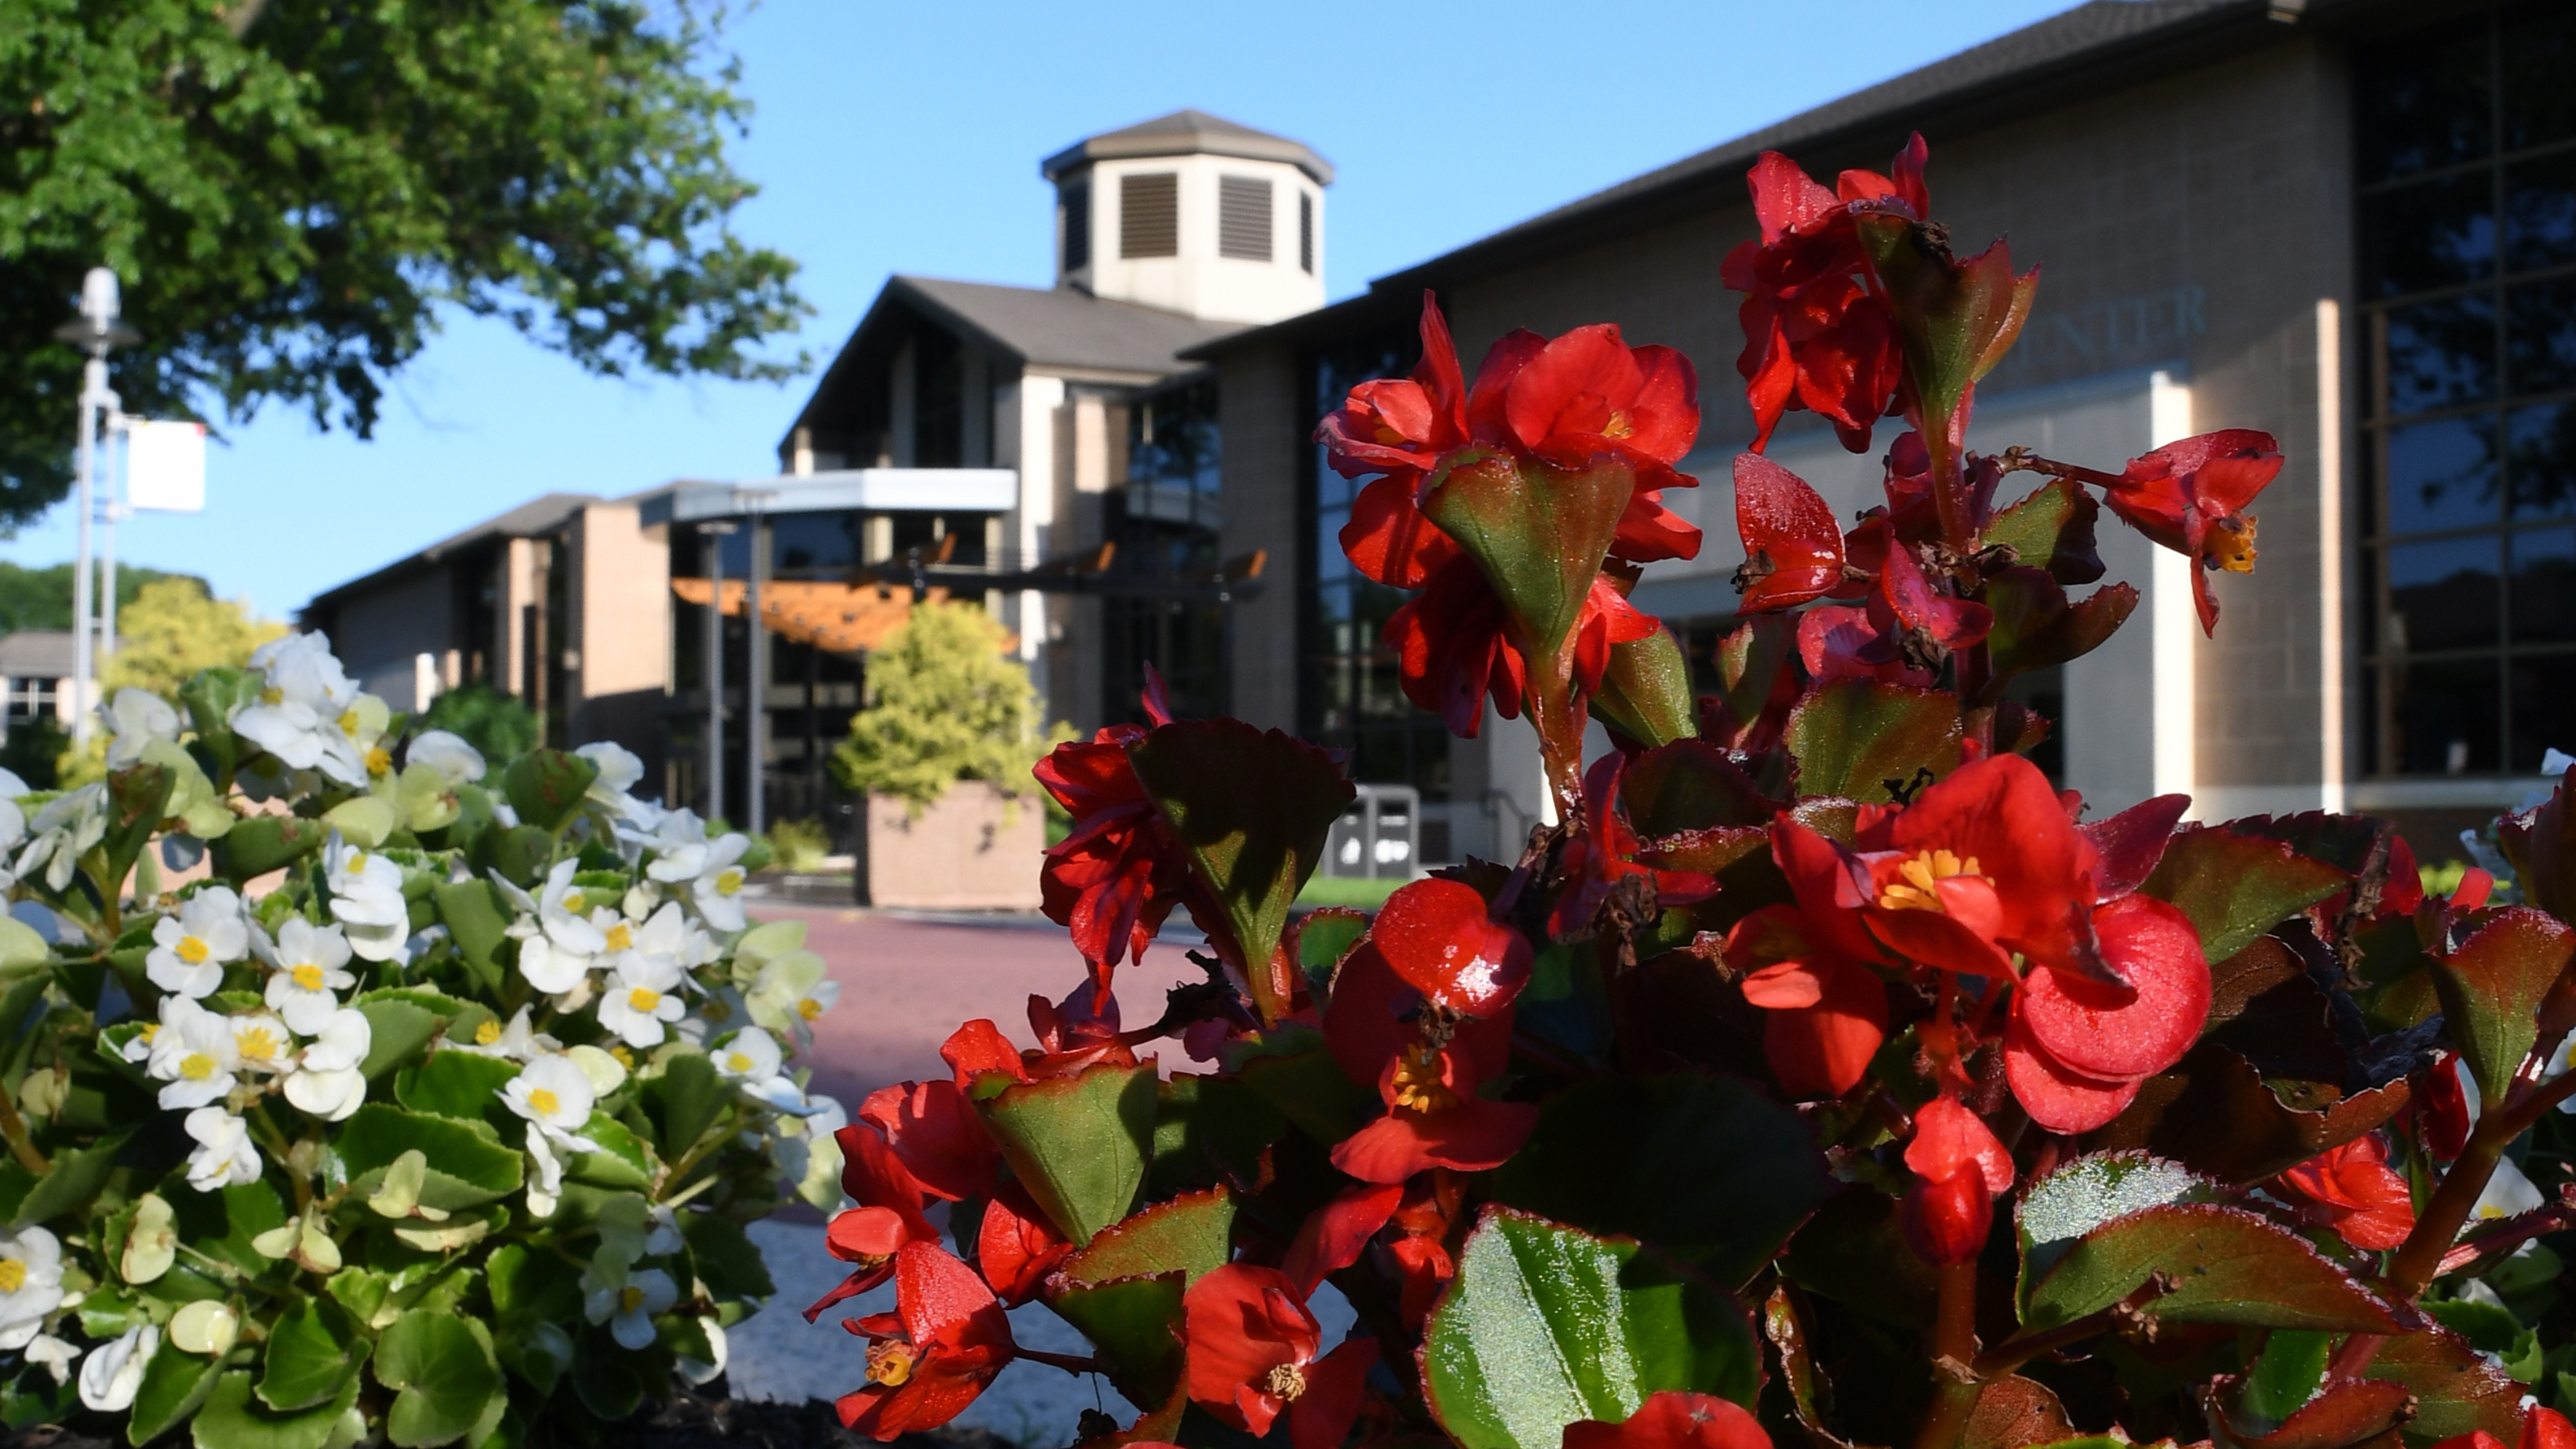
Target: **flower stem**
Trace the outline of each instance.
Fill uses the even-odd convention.
[[[28,1125],[18,1109],[12,1091],[0,1086],[0,1136],[4,1134],[12,1155],[18,1163],[32,1173],[41,1176],[50,1172],[50,1163],[34,1146]]]
[[[1070,1374],[1080,1375],[1105,1371],[1107,1365],[1097,1358],[1060,1354],[1022,1347],[1015,1351],[1015,1357],[1056,1367]]]
[[[1978,1348],[1975,1331],[1976,1265],[1973,1260],[1938,1268],[1938,1293],[1933,1343],[1934,1393],[1914,1443],[1914,1449],[1957,1449],[1982,1388],[1974,1369]]]

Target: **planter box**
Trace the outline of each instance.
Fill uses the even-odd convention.
[[[1045,842],[1043,802],[1027,797],[1013,807],[999,791],[982,782],[962,781],[916,818],[901,799],[870,795],[854,873],[855,892],[860,904],[925,909],[1036,910],[1040,903],[1038,879]]]

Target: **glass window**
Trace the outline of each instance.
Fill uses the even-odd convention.
[[[2515,393],[2534,393],[2576,388],[2576,278],[2562,278],[2552,281],[2527,283],[2506,289],[2508,377]]]
[[[2576,530],[2552,529],[2516,532],[2511,538],[2512,572],[2509,601],[2512,638],[2518,644],[2576,643]],[[2562,660],[2561,665],[2576,666],[2576,660]]]
[[[2445,530],[2496,522],[2500,509],[2499,473],[2495,456],[2495,432],[2493,416],[2482,414],[2464,418],[2446,418],[2393,428],[2387,435],[2387,532],[2401,535]]]
[[[1198,380],[1139,396],[1126,406],[1127,480],[1105,503],[1107,537],[1116,544],[1103,613],[1113,714],[1141,721],[1138,705],[1149,664],[1162,676],[1176,713],[1186,717],[1208,717],[1226,712],[1225,614],[1214,593],[1220,564],[1222,442],[1217,388],[1212,380]]]
[[[2550,748],[2576,751],[2576,653],[2518,658],[2513,664],[2511,699],[2511,737],[2507,768],[2519,773],[2538,773],[2543,757]]]
[[[2514,512],[2517,518],[2576,517],[2576,400],[2516,408],[2506,416],[2506,445]]]
[[[2364,198],[2362,222],[2364,289],[2369,296],[2399,296],[2479,280],[2491,275],[2496,259],[2496,230],[2487,192],[2492,179],[2482,172],[2407,185]]]
[[[2386,376],[2384,380],[2386,415],[2395,416],[2486,400],[2494,395],[2496,364],[2495,304],[2491,294],[2477,292],[2391,310],[2386,315]]]
[[[2392,671],[2396,700],[2390,721],[2396,770],[2409,774],[2454,775],[2495,772],[2499,767],[2500,673],[2495,660],[2479,659],[2415,663]]]
[[[2431,652],[2494,646],[2498,641],[2498,539],[2493,533],[2468,537],[2397,545],[2388,549],[2388,647],[2399,652]]]
[[[2376,48],[2363,57],[2355,83],[2364,180],[2370,180],[2430,170],[2474,160],[2491,150],[2489,21],[2482,17],[2466,24],[2449,25]]]
[[[2527,0],[2505,11],[2501,46],[2504,146],[2510,150],[2576,139],[2576,88],[2570,88],[2569,76],[2576,73],[2576,12],[2562,0]]]
[[[2561,151],[2508,166],[2505,172],[2504,248],[2508,267],[2517,273],[2576,262],[2576,151]]]

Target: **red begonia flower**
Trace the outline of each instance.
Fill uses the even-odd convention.
[[[1759,453],[1746,452],[1734,459],[1738,532],[1747,559],[1736,575],[1744,612],[1761,612],[1791,608],[1841,590],[1845,586],[1843,533],[1824,499],[1804,480]]]
[[[2100,906],[2089,917],[2105,966],[2131,984],[2123,987],[2043,964],[2031,965],[2010,1005],[2005,1040],[2006,1080],[2033,1120],[2061,1134],[2088,1131],[2112,1121],[2135,1097],[2139,1082],[2176,1062],[2197,1038],[2208,1014],[2213,986],[2197,933],[2181,910],[2153,897],[2133,894]]]
[[[1260,1438],[1283,1412],[1288,1416],[1295,1449],[1337,1449],[1359,1411],[1360,1384],[1377,1352],[1374,1339],[1348,1339],[1328,1357],[1320,1353],[1321,1328],[1288,1277],[1279,1270],[1237,1263],[1210,1270],[1189,1287],[1183,1304],[1187,1389],[1191,1399],[1220,1421]]]
[[[1525,1141],[1538,1119],[1535,1105],[1484,1100],[1475,1089],[1507,1065],[1512,1018],[1508,1001],[1488,1016],[1449,1017],[1444,1041],[1431,1038],[1435,1010],[1393,970],[1373,940],[1354,950],[1338,968],[1322,1023],[1328,1049],[1351,1080],[1377,1089],[1388,1111],[1333,1149],[1334,1166],[1362,1182],[1399,1183],[1434,1165],[1475,1172],[1500,1165]]]
[[[861,1121],[875,1125],[910,1174],[928,1194],[953,1202],[990,1193],[998,1152],[957,1083],[945,1079],[922,1083],[908,1082],[879,1089],[863,1101],[858,1114]]]
[[[1862,658],[1881,637],[1866,608],[1836,605],[1818,605],[1797,615],[1797,640],[1800,657],[1812,685],[1818,687],[1844,679],[1857,678],[1929,688],[1935,676],[1900,657],[1874,662]]]
[[[1364,485],[1353,502],[1350,515],[1338,537],[1344,551],[1360,574],[1393,588],[1421,589],[1442,566],[1462,556],[1457,545],[1429,521],[1416,502],[1417,479],[1392,473]]]
[[[1673,469],[1696,441],[1700,420],[1695,373],[1685,356],[1665,346],[1627,347],[1616,324],[1592,324],[1560,335],[1527,359],[1511,377],[1503,411],[1516,440],[1525,450],[1566,467],[1582,468],[1598,453],[1613,453],[1631,462],[1643,487],[1692,486],[1694,481]]]
[[[1937,968],[1977,975],[2010,974],[2009,952],[2019,952],[2032,962],[2083,968],[2092,964],[2087,917],[2094,900],[2094,851],[2069,819],[2044,774],[2024,757],[2006,754],[1968,763],[1903,807],[1863,806],[1855,834],[1858,859],[1868,872],[1865,926],[1875,938],[1897,955]]]
[[[2527,1411],[2515,1449],[2576,1449],[2576,1427],[2564,1416],[2534,1403]],[[2501,1440],[2483,1430],[2474,1430],[2469,1433],[2440,1441],[2432,1449],[2506,1449]]]
[[[1771,1449],[1771,1442],[1753,1414],[1731,1400],[1687,1391],[1667,1390],[1651,1394],[1632,1416],[1619,1424],[1584,1419],[1567,1425],[1562,1433],[1562,1449]]]
[[[1436,1006],[1466,1015],[1489,1016],[1508,1005],[1528,979],[1532,960],[1531,948],[1517,930],[1491,918],[1486,900],[1476,889],[1457,880],[1434,878],[1411,883],[1393,892],[1373,922],[1370,935],[1385,962],[1398,978]]]
[[[2424,1146],[2442,1161],[2455,1161],[2463,1151],[2474,1124],[2467,1094],[2464,1062],[2456,1052],[2445,1051],[2436,1056],[2427,1073],[2417,1112],[2418,1129]]]
[[[861,1121],[839,1129],[834,1137],[843,1154],[842,1184],[845,1192],[859,1206],[836,1214],[827,1227],[826,1247],[832,1256],[857,1265],[852,1273],[805,1312],[810,1323],[827,1307],[878,1286],[894,1273],[894,1255],[909,1242],[936,1242],[938,1234],[923,1215],[925,1192],[873,1125]]]
[[[1013,1046],[990,1019],[977,1019],[963,1024],[942,1043],[941,1056],[954,1070],[954,1083],[961,1092],[970,1092],[979,1076],[999,1072],[1019,1081],[1032,1080],[1019,1050]]]
[[[2129,894],[2145,881],[2161,860],[2175,828],[2191,803],[2187,794],[2170,794],[2153,798],[2107,818],[2078,826],[2079,833],[2095,848],[2097,897],[2105,901]]]
[[[2207,571],[2252,572],[2256,561],[2256,519],[2242,512],[2281,470],[2284,460],[2272,435],[2254,430],[2230,429],[2180,440],[2127,463],[2118,486],[2105,488],[2105,503],[2150,540],[2194,560],[2193,581],[2196,605],[2205,632],[2213,635],[2219,608],[2207,582]]]
[[[1329,464],[1344,477],[1357,478],[1380,473],[1409,485],[1437,467],[1442,455],[1468,441],[1465,386],[1454,343],[1432,293],[1426,290],[1419,328],[1423,352],[1410,378],[1367,381],[1353,387],[1343,407],[1325,418],[1316,429],[1316,440],[1326,446]]]
[[[1532,667],[1510,634],[1508,610],[1474,561],[1462,556],[1441,567],[1425,589],[1391,615],[1381,635],[1397,657],[1400,687],[1416,705],[1441,715],[1453,734],[1473,739],[1479,731],[1487,697],[1504,718],[1519,717]],[[1597,576],[1573,630],[1575,677],[1585,692],[1597,691],[1615,645],[1652,636],[1659,621],[1634,609],[1606,576]]]
[[[1935,669],[1950,654],[1984,640],[1992,625],[1992,611],[1983,604],[1961,599],[1934,590],[1909,547],[1898,545],[1888,550],[1867,603],[1867,615],[1878,637],[1861,651],[1860,658],[1871,663],[1901,662],[1925,670]]]
[[[994,1291],[1005,1304],[1018,1305],[1034,1296],[1050,1273],[1070,1254],[1074,1245],[1058,1231],[1017,1182],[1005,1184],[985,1202],[977,1233],[977,1266]]]
[[[2387,1165],[2387,1145],[2374,1133],[2332,1148],[2280,1174],[2279,1185],[2300,1200],[2304,1219],[2331,1228],[2355,1248],[2371,1251],[2391,1250],[2406,1241],[2416,1221],[2408,1180]]]
[[[1717,881],[1705,873],[1640,864],[1637,858],[1644,847],[1620,804],[1620,782],[1629,757],[1615,750],[1594,763],[1585,776],[1585,831],[1568,842],[1560,859],[1560,870],[1569,881],[1553,910],[1549,930],[1560,939],[1588,931],[1599,907],[1621,880],[1638,874],[1653,878],[1657,902],[1671,907],[1703,901],[1717,891]]]
[[[1992,1225],[1994,1197],[2010,1189],[2017,1174],[2009,1154],[1977,1114],[1946,1094],[1929,1102],[1915,1116],[1915,1132],[1903,1156],[1915,1179],[1902,1204],[1902,1223],[1909,1242],[1926,1262],[1938,1267],[1972,1261],[1983,1247]]]
[[[1886,1033],[1889,1017],[1884,983],[1867,967],[1813,940],[1803,911],[1777,904],[1752,913],[1730,930],[1724,949],[1729,964],[1748,971],[1740,986],[1747,1002],[1764,1010],[1764,1054],[1785,1095],[1800,1099],[1842,1096],[1862,1081]]]
[[[1389,1221],[1402,1197],[1401,1184],[1369,1184],[1346,1188],[1304,1219],[1280,1266],[1302,1296],[1309,1296],[1326,1276],[1357,1261],[1369,1241]]]
[[[1103,990],[1120,960],[1138,960],[1187,887],[1190,879],[1185,854],[1136,777],[1126,749],[1148,732],[1142,727],[1122,723],[1102,729],[1090,741],[1061,743],[1032,770],[1037,780],[1074,818],[1069,835],[1046,850],[1041,880],[1042,906],[1047,917],[1068,928]],[[1147,694],[1147,707],[1158,723],[1168,722],[1156,690]]]
[[[1854,216],[1855,209],[1888,210],[1920,220],[1929,214],[1922,170],[1927,151],[1918,135],[1897,158],[1894,179],[1863,171],[1843,172],[1837,191],[1828,191],[1779,153],[1764,153],[1747,176],[1761,236],[1732,250],[1720,268],[1724,285],[1747,294],[1739,312],[1747,343],[1738,360],[1756,422],[1755,451],[1763,449],[1783,412],[1801,406],[1830,419],[1847,450],[1865,451],[1875,420],[1889,410],[1902,378],[1902,356],[1887,305],[1870,291]]]
[[[990,1289],[972,1269],[932,1243],[907,1243],[896,1256],[897,1309],[894,1323],[882,1318],[844,1320],[846,1329],[872,1340],[867,1357],[868,1386],[837,1400],[843,1426],[885,1441],[947,1423],[970,1405],[1016,1352],[1006,1313]]]

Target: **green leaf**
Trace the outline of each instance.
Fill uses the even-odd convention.
[[[51,1171],[32,1185],[11,1216],[11,1229],[67,1217],[83,1210],[102,1188],[115,1167],[115,1159],[130,1134],[120,1134],[78,1151],[60,1153],[54,1158]]]
[[[439,1029],[441,1018],[409,999],[361,999],[353,1004],[369,1022],[371,1034],[369,1055],[361,1065],[362,1073],[372,1082],[394,1067],[416,1059]]]
[[[1681,1073],[1652,1077],[1608,1076],[1581,1083],[1544,1102],[1538,1125],[1525,1145],[1494,1174],[1493,1200],[1599,1234],[1634,1236],[1683,1261],[1695,1263],[1724,1284],[1739,1284],[1759,1270],[1836,1187],[1799,1114],[1738,1079]]]
[[[401,1315],[380,1337],[372,1369],[379,1384],[398,1393],[384,1420],[389,1441],[406,1449],[447,1443],[462,1437],[483,1417],[488,1401],[505,1386],[483,1325],[471,1319],[417,1309]]]
[[[1724,827],[1767,829],[1778,808],[1723,748],[1706,741],[1690,740],[1639,753],[1631,758],[1620,776],[1620,800],[1637,835],[1650,839]]]
[[[572,1364],[572,1381],[577,1397],[595,1416],[612,1422],[632,1414],[641,1402],[647,1384],[640,1356],[617,1345],[604,1328],[593,1328],[578,1334]]]
[[[1717,1288],[1622,1239],[1606,1239],[1500,1207],[1489,1205],[1459,1255],[1458,1272],[1430,1316],[1420,1357],[1426,1394],[1437,1421],[1466,1449],[1558,1449],[1565,1425],[1584,1420],[1623,1422],[1653,1393],[1670,1390],[1707,1393],[1751,1406],[1761,1378],[1761,1359],[1743,1309]]]
[[[2244,835],[2221,826],[2184,828],[2172,838],[2161,861],[2140,890],[2181,908],[2196,927],[2207,959],[2216,963],[2232,956],[2294,914],[2344,888],[2350,877],[2332,866],[2300,855],[2281,842]]]
[[[2401,1385],[2416,1397],[2416,1417],[2404,1426],[2404,1441],[2415,1449],[2480,1430],[2512,1443],[2524,1418],[2519,1404],[2527,1388],[2490,1363],[2460,1336],[2447,1328],[2433,1327],[2391,1338],[2382,1345],[2364,1376]]]
[[[322,1449],[348,1409],[355,1404],[359,1384],[354,1373],[345,1375],[331,1398],[291,1410],[278,1410],[254,1397],[251,1372],[238,1369],[222,1373],[190,1427],[196,1449]]]
[[[1155,1204],[1103,1231],[1085,1248],[1067,1258],[1059,1271],[1069,1283],[1088,1286],[1120,1279],[1154,1276],[1171,1272],[1183,1273],[1185,1287],[1228,1260],[1236,1208],[1231,1191],[1222,1186]]]
[[[735,1095],[715,1070],[712,1060],[698,1050],[675,1051],[663,1060],[661,1076],[645,1084],[644,1098],[657,1123],[659,1149],[666,1160],[678,1160],[710,1128]]]
[[[1153,1065],[1122,1067],[1104,1061],[1075,1075],[1013,1085],[975,1106],[1013,1172],[1061,1233],[1079,1246],[1125,1216],[1142,1183],[1153,1142],[1157,1079]]]
[[[497,991],[503,983],[503,970],[496,954],[506,939],[507,920],[489,883],[479,878],[438,885],[433,892],[440,920],[449,927],[461,956],[486,991]]]
[[[600,1152],[574,1154],[566,1169],[569,1179],[604,1187],[645,1190],[651,1187],[655,1166],[650,1148],[623,1124],[596,1111],[579,1133],[600,1145]]]
[[[407,1109],[464,1121],[489,1122],[499,1128],[514,1119],[500,1097],[501,1089],[521,1071],[517,1062],[457,1050],[440,1050],[396,1073],[394,1099]]]
[[[1560,468],[1538,459],[1469,451],[1431,478],[1421,506],[1432,522],[1474,559],[1528,641],[1533,659],[1553,659],[1580,616],[1620,519],[1634,493],[1634,471],[1623,461],[1604,455],[1580,471]]]
[[[2046,573],[2034,568],[2009,568],[1987,575],[1984,599],[1994,613],[1989,643],[1997,675],[2010,675],[2062,664],[2094,651],[2122,626],[2138,603],[2137,589],[2123,582],[2107,585],[2071,605],[2063,587]]]
[[[1784,738],[1798,765],[1799,793],[1845,797],[1867,803],[1888,803],[1915,785],[1925,770],[1933,780],[1948,775],[1959,764],[1961,729],[1957,696],[1945,692],[1850,678],[1812,692],[1791,712]]]
[[[108,775],[107,831],[99,846],[108,867],[104,878],[109,884],[122,885],[149,838],[155,833],[164,817],[177,777],[167,766],[140,763]]]
[[[502,1146],[472,1125],[446,1118],[413,1112],[388,1104],[370,1101],[344,1123],[330,1150],[337,1176],[351,1183],[358,1197],[370,1195],[382,1180],[382,1174],[405,1151],[418,1150],[427,1158],[428,1172],[419,1197],[423,1205],[449,1212],[482,1205],[519,1190],[523,1184],[522,1154]]]
[[[531,889],[545,876],[552,862],[554,844],[553,837],[538,825],[524,823],[490,837],[491,867],[516,885]]]
[[[537,749],[519,757],[503,773],[502,784],[505,795],[523,823],[550,832],[557,829],[578,810],[597,774],[597,765],[583,757],[555,749]]]
[[[2244,1326],[2382,1333],[2395,1332],[2397,1323],[2383,1303],[2299,1236],[2248,1210],[2215,1204],[2177,1203],[2129,1213],[2087,1233],[2032,1287],[2025,1325],[2035,1330],[2050,1329],[2113,1306],[2161,1272],[2172,1280],[2172,1289],[2155,1299],[2150,1309],[2159,1319]]]
[[[1110,1362],[1112,1383],[1133,1402],[1152,1403],[1166,1400],[1180,1383],[1185,1351],[1180,1334],[1185,1294],[1181,1273],[1175,1271],[1157,1276],[1093,1284],[1050,1283],[1047,1301],[1050,1308],[1083,1333]]]
[[[1786,663],[1796,652],[1796,618],[1783,612],[1755,615],[1722,639],[1715,652],[1722,698],[1733,721],[1739,728],[1751,725],[1765,714]]]
[[[256,1389],[258,1397],[270,1410],[287,1411],[309,1408],[340,1395],[372,1348],[340,1305],[327,1298],[294,1299],[272,1324],[262,1358],[263,1370]]]
[[[718,1298],[766,1299],[777,1292],[763,1258],[741,1224],[711,1212],[679,1213],[679,1225],[689,1247],[698,1276]]]
[[[1332,973],[1369,929],[1369,916],[1357,910],[1344,907],[1328,907],[1310,911],[1292,926],[1293,953],[1319,1012],[1328,998]]]
[[[2052,478],[2019,501],[2000,511],[1985,533],[1987,544],[2013,547],[2021,563],[2045,569],[2058,583],[2071,586],[2091,583],[2101,578],[2106,570],[2098,554],[2095,527],[2101,505],[2079,484],[2070,479]]]
[[[1590,701],[1594,713],[1629,737],[1650,748],[1697,736],[1696,700],[1690,679],[1688,662],[1670,630],[1659,623],[1653,633],[1640,640],[1614,644],[1600,690]]]
[[[2031,308],[2038,280],[2036,271],[2015,278],[2005,246],[2000,241],[1976,257],[1960,261],[1921,223],[1888,213],[1863,213],[1855,216],[1864,253],[1893,316],[1925,442],[1932,448],[1935,471],[1965,422],[1963,412],[1974,386],[2010,348]]]
[[[290,1221],[285,1202],[267,1179],[229,1186],[215,1192],[201,1192],[186,1183],[183,1171],[175,1171],[159,1192],[172,1209],[174,1226],[179,1242],[192,1252],[217,1259],[254,1276],[267,1272],[272,1261],[253,1246],[254,1239]],[[189,1254],[181,1254],[180,1263],[190,1263]],[[169,1296],[166,1288],[155,1288],[163,1296]]]
[[[1146,1191],[1149,1198],[1160,1200],[1220,1183],[1259,1179],[1261,1152],[1286,1134],[1287,1118],[1261,1094],[1237,1078],[1176,1072],[1158,1086],[1157,1122]]]
[[[1155,729],[1127,749],[1138,780],[1189,856],[1196,874],[1225,915],[1223,923],[1202,921],[1245,974],[1263,1022],[1275,1022],[1289,1012],[1294,986],[1277,954],[1291,904],[1322,858],[1328,833],[1356,793],[1330,754],[1280,730],[1260,731],[1236,719],[1178,721]]]
[[[2515,1075],[2538,1038],[2537,1010],[2576,952],[2576,931],[2532,907],[2511,907],[2484,922],[2455,952],[2436,961],[2434,976],[2450,1032],[2487,1102],[2503,1101]]]
[[[1290,1055],[1261,1057],[1245,1062],[1237,1072],[1242,1083],[1279,1110],[1288,1121],[1325,1146],[1336,1145],[1354,1133],[1362,1123],[1377,1112],[1379,1104],[1375,1091],[1352,1082],[1327,1051],[1320,1048]]]
[[[183,1352],[169,1343],[165,1332],[159,1347],[145,1366],[125,1429],[129,1444],[142,1447],[193,1415],[211,1394],[222,1366],[219,1360]]]
[[[2240,1404],[2241,1414],[2261,1421],[2267,1433],[2307,1404],[2323,1381],[2336,1336],[2315,1330],[2275,1330],[2268,1335],[2261,1354],[2246,1381]]]

